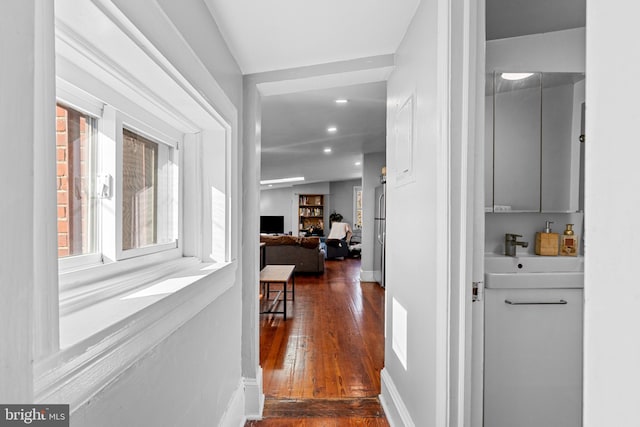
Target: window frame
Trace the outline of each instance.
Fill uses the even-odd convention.
[[[95,174],[99,169],[100,131],[100,119],[102,114],[103,106],[97,99],[79,91],[62,79],[56,78],[56,104],[60,104],[91,117],[94,121],[95,125],[93,129],[93,147],[92,160]],[[99,217],[101,208],[101,203],[100,199],[96,199],[94,209],[96,209],[95,220],[97,222],[94,232],[94,252],[86,254],[67,256],[69,257],[58,258],[58,265],[59,271],[64,272],[71,271],[90,266],[96,266],[102,264],[103,258],[100,250],[101,244],[101,234],[98,229],[100,221]]]
[[[146,123],[134,116],[143,116],[141,111],[121,111],[91,95],[88,90],[83,90],[58,77],[56,81],[57,87],[57,102],[92,117],[96,124],[94,131],[95,159],[95,176],[106,176],[110,181],[110,196],[106,199],[114,199],[111,203],[101,199],[96,200],[96,220],[95,253],[58,258],[58,264],[61,274],[84,268],[94,268],[104,264],[166,251],[174,251],[174,258],[182,255],[179,243],[182,239],[182,220],[181,215],[183,199],[183,192],[181,191],[183,166],[179,150],[180,143],[183,139],[183,134],[178,130],[162,124],[160,119],[145,117]],[[125,128],[156,143],[164,145],[173,151],[173,161],[176,165],[177,172],[172,171],[166,178],[172,182],[174,188],[170,189],[175,199],[171,210],[177,216],[174,226],[177,232],[173,241],[144,247],[122,250],[122,190],[123,132]],[[115,217],[110,220],[106,218],[105,210],[115,209]]]
[[[159,125],[149,126],[131,115],[118,111],[116,115],[116,162],[114,191],[118,194],[116,206],[117,210],[115,233],[115,260],[118,261],[175,249],[182,255],[179,245],[182,235],[182,221],[179,213],[183,200],[183,192],[181,191],[182,173],[183,167],[179,150],[179,143],[183,138],[182,134],[175,130],[173,135],[168,135],[158,129]],[[178,170],[175,177],[171,171],[170,176],[165,178],[172,181],[175,187],[169,190],[177,194],[174,202],[177,206],[172,206],[170,210],[178,212],[177,221],[177,234],[174,241],[165,243],[159,243],[144,247],[124,250],[122,242],[122,229],[123,207],[122,193],[123,161],[123,133],[126,129],[156,143],[161,144],[173,150],[173,154]],[[160,167],[160,161],[157,166]]]
[[[362,187],[361,185],[359,186],[353,186],[353,225],[354,231],[357,227],[357,229],[361,229],[362,227],[362,223],[358,224],[356,222],[358,217],[357,214],[358,211],[363,211],[362,204]],[[357,200],[358,192],[360,192],[360,197],[361,197],[360,201],[361,205],[359,209],[357,205]]]

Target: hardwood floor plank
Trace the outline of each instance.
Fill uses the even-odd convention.
[[[247,422],[248,426],[362,426],[388,426],[377,397],[380,393],[380,371],[384,365],[384,290],[375,282],[359,282],[360,259],[326,260],[324,275],[296,275],[296,300],[287,302],[287,321],[282,320],[282,315],[262,315],[260,329],[260,362],[263,369],[263,385],[266,398],[264,420]]]

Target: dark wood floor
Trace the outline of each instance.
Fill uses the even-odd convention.
[[[247,422],[246,426],[389,426],[377,397],[380,392],[380,374],[384,361],[384,290],[375,282],[359,282],[360,259],[340,260],[326,260],[324,275],[296,275],[295,301],[288,301],[286,322],[281,315],[263,315],[261,319],[260,354],[266,400],[263,420]]]

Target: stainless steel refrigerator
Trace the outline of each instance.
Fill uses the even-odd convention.
[[[374,280],[378,282],[384,289],[385,285],[385,248],[386,226],[386,184],[383,177],[381,185],[375,188],[375,192],[376,208],[374,222],[375,222],[374,259],[373,268],[374,276]]]

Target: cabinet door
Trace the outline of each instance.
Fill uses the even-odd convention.
[[[582,393],[582,317],[583,306],[581,289],[487,289],[485,304],[485,350],[484,425],[490,427],[581,427]],[[567,304],[556,304],[564,300]]]
[[[522,80],[510,80],[502,76],[509,73],[495,73],[494,88],[494,175],[493,186],[495,211],[505,210],[523,212],[540,212],[541,179],[541,73],[533,73]]]
[[[581,144],[579,140],[582,124],[582,107],[585,97],[584,74],[576,73],[543,73],[542,115],[542,212],[575,212],[579,209],[580,171],[580,156]]]

